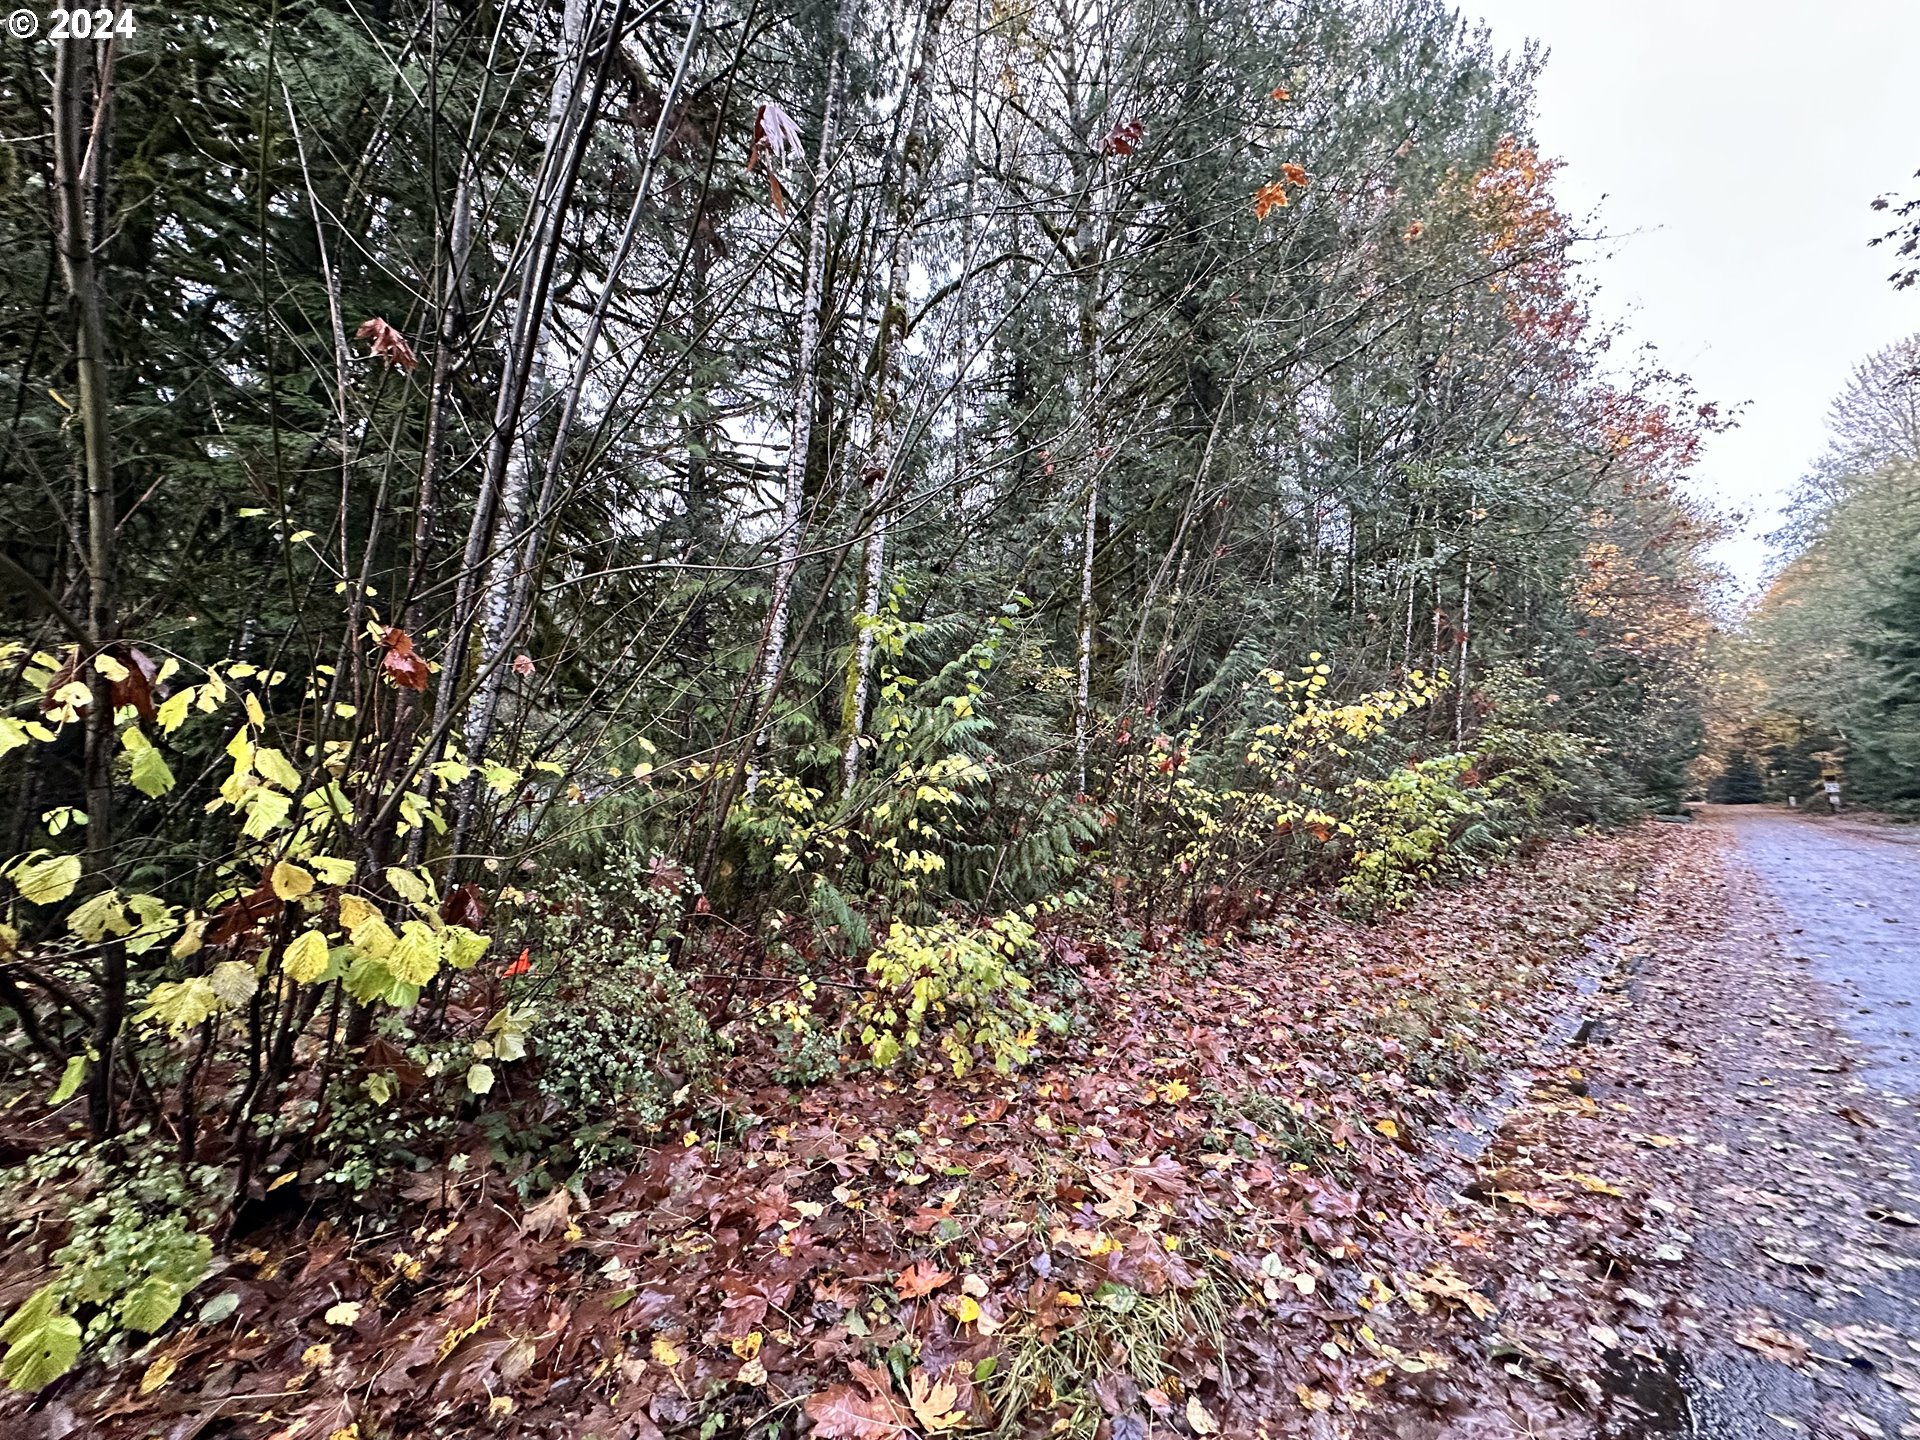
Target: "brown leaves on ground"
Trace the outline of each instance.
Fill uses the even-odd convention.
[[[1377,1404],[1390,1380],[1426,1382],[1448,1367],[1421,1329],[1447,1315],[1478,1327],[1496,1319],[1429,1187],[1435,1140],[1467,1124],[1475,1074],[1511,1063],[1539,1032],[1554,960],[1619,897],[1641,842],[1631,835],[1559,847],[1462,891],[1425,894],[1409,912],[1370,928],[1344,922],[1305,897],[1248,942],[1156,929],[1123,946],[1055,931],[1053,964],[1076,974],[1082,1028],[1027,1073],[950,1078],[855,1074],[797,1091],[769,1079],[770,1055],[749,1049],[627,1165],[521,1203],[497,1152],[470,1130],[458,1167],[419,1174],[370,1240],[296,1229],[241,1254],[210,1288],[239,1296],[236,1322],[184,1328],[166,1344],[175,1368],[146,1396],[132,1393],[139,1369],[98,1392],[103,1440],[203,1413],[229,1393],[274,1394],[272,1429],[357,1424],[399,1434],[485,1425],[510,1401],[515,1434],[655,1436],[747,1427],[771,1406],[799,1400],[823,1439],[877,1440],[1018,1425],[1043,1431],[1091,1403],[1109,1414],[1116,1436],[1169,1425],[1236,1435],[1263,1416],[1297,1428],[1313,1410],[1351,1418]],[[1094,1366],[1009,1389],[1015,1359],[1064,1341]],[[1135,1345],[1158,1385],[1120,1385]],[[351,1328],[324,1320],[340,1304],[359,1306]],[[1561,1181],[1577,1203],[1621,1203]],[[1174,1317],[1173,1330],[1141,1328],[1147,1313]]]

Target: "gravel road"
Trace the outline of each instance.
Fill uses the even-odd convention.
[[[1920,1095],[1920,885],[1920,832],[1843,818],[1799,816],[1763,807],[1720,807],[1712,819],[1737,837],[1737,857],[1759,879],[1788,921],[1779,937],[1791,956],[1811,962],[1814,976],[1832,991],[1836,1023],[1867,1049],[1856,1075],[1867,1084],[1909,1096]]]
[[[1920,1089],[1920,836],[1888,826],[1753,807],[1708,807],[1651,899],[1665,911],[1651,959],[1636,980],[1615,1063],[1649,1119],[1690,1138],[1667,1179],[1691,1238],[1688,1262],[1670,1278],[1666,1329],[1683,1361],[1690,1404],[1685,1424],[1639,1431],[1720,1440],[1809,1435],[1829,1440],[1920,1436]]]

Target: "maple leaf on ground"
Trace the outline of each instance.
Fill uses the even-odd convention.
[[[410,372],[417,368],[419,360],[401,333],[382,317],[372,317],[363,322],[355,332],[355,338],[368,343],[370,356]]]
[[[931,1432],[953,1429],[966,1424],[966,1412],[958,1407],[959,1399],[957,1386],[946,1379],[931,1379],[925,1370],[916,1370],[911,1375],[909,1398],[914,1415],[925,1429]]]
[[[901,1273],[895,1284],[896,1291],[902,1299],[913,1299],[922,1297],[939,1289],[954,1279],[953,1273],[940,1270],[927,1260],[923,1259]]]
[[[426,663],[415,651],[412,637],[400,627],[387,627],[380,640],[385,651],[381,663],[385,674],[399,687],[424,692],[427,687],[430,672]]]
[[[911,1415],[890,1396],[871,1396],[852,1384],[839,1384],[810,1396],[803,1406],[814,1425],[815,1432],[826,1440],[903,1440],[914,1433]]]
[[[571,1207],[572,1196],[565,1186],[559,1186],[541,1201],[526,1210],[525,1215],[526,1229],[545,1239],[554,1229],[567,1224]]]

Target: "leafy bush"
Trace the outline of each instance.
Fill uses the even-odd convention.
[[[1338,891],[1350,909],[1365,914],[1402,904],[1416,887],[1464,864],[1465,857],[1455,845],[1456,837],[1482,814],[1482,804],[1463,786],[1478,782],[1470,755],[1449,754],[1398,767],[1381,780],[1359,779],[1347,787],[1348,815],[1346,826],[1353,838],[1354,849]]]
[[[861,1040],[876,1065],[883,1067],[920,1055],[923,1047],[933,1042],[959,1076],[983,1059],[1003,1073],[1026,1062],[1042,1028],[1060,1030],[1062,1021],[1031,998],[1031,983],[1017,963],[1038,953],[1033,921],[1037,906],[1003,915],[982,926],[944,919],[922,926],[894,921],[884,942],[870,956],[866,966],[875,993],[863,1000],[857,1012]]]
[[[15,1389],[38,1389],[73,1367],[83,1352],[109,1348],[127,1334],[151,1334],[166,1325],[209,1271],[213,1244],[204,1232],[215,1220],[220,1172],[210,1166],[184,1170],[149,1148],[145,1131],[133,1131],[119,1145],[80,1152],[69,1146],[44,1154],[0,1182],[12,1210],[32,1215],[23,1193],[41,1185],[63,1196],[53,1213],[20,1220],[8,1236],[16,1244],[47,1220],[65,1227],[66,1240],[51,1256],[56,1275],[13,1311],[0,1333],[7,1348],[0,1374]]]
[[[659,856],[645,861],[631,852],[614,855],[594,878],[564,875],[546,887],[558,900],[541,921],[530,949],[541,957],[526,979],[517,982],[513,1011],[539,1060],[538,1087],[548,1115],[564,1115],[575,1128],[575,1148],[582,1163],[594,1163],[626,1150],[624,1130],[652,1128],[664,1118],[672,1095],[709,1072],[717,1052],[717,1038],[672,959],[689,887],[683,872]]]

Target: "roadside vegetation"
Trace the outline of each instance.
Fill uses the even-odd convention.
[[[0,333],[8,336],[0,536],[0,1180],[9,1238],[0,1271],[0,1420],[140,1436],[197,1416],[217,1434],[364,1439],[422,1433],[719,1434],[1142,1433],[1150,1415],[1202,1436],[1276,1410],[1356,1416],[1450,1358],[1393,1342],[1393,1316],[1484,1304],[1447,1261],[1419,1192],[1436,1139],[1555,1005],[1571,948],[1631,892],[1647,842],[1591,833],[1680,805],[1703,735],[1716,523],[1681,491],[1700,439],[1724,422],[1676,376],[1637,367],[1588,316],[1577,241],[1528,130],[1533,69],[1429,0],[1229,5],[673,4],[211,3],[111,41],[8,49],[0,172]]]

